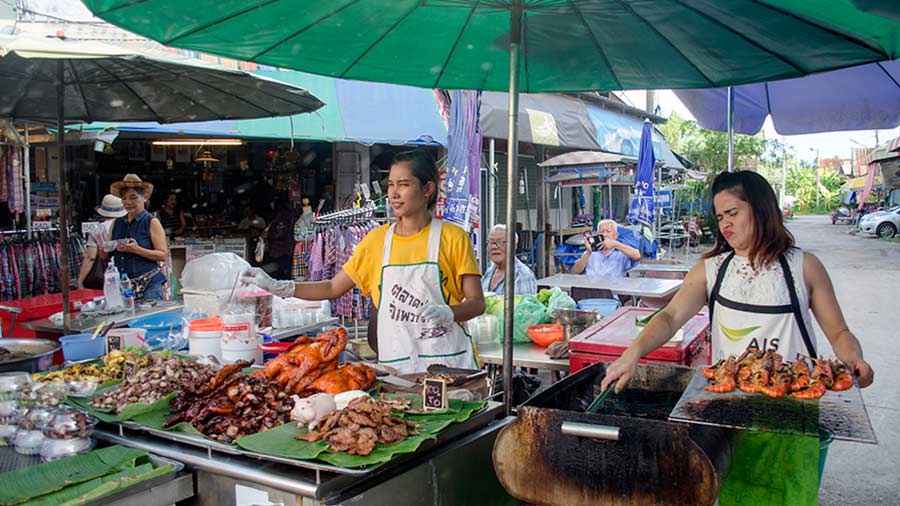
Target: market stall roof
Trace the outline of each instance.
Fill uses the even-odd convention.
[[[544,179],[544,183],[555,184],[559,184],[563,186],[593,186],[605,184],[608,178],[614,175],[607,169],[600,167],[569,167],[560,169],[557,173]]]
[[[850,179],[842,185],[840,189],[843,191],[853,191],[860,190],[864,188],[866,184],[867,176],[862,176]],[[875,175],[874,181],[873,188],[880,188],[883,184],[883,178],[879,175]]]
[[[760,131],[767,116],[771,115],[774,128],[779,134],[788,135],[849,130],[888,129],[897,127],[900,123],[900,59],[862,65],[798,78],[743,85],[734,87],[734,132],[753,135]],[[726,102],[727,88],[674,90],[676,94],[702,127],[726,132]]]
[[[628,163],[632,164],[637,162],[637,158],[629,156],[593,151],[576,151],[558,155],[538,164],[541,167],[553,167],[598,165]]]
[[[86,125],[87,129],[114,127],[123,132],[211,137],[229,137],[271,139],[297,139],[358,142],[366,144],[380,143],[401,145],[410,144],[447,144],[447,129],[441,118],[432,91],[406,86],[343,80],[294,71],[258,70],[254,74],[301,86],[323,99],[325,105],[313,114],[249,120],[161,124],[151,122],[135,123],[97,123]]]
[[[601,151],[632,157],[636,160],[643,119],[629,114],[604,108],[572,96],[548,94],[520,94],[519,137],[520,142],[550,146]],[[497,92],[485,92],[482,96],[480,124],[484,137],[507,140],[508,136],[508,94]],[[653,132],[654,153],[657,160],[661,160],[666,168],[684,169],[684,167],[668,146],[660,133]]]

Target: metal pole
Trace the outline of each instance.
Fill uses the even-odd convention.
[[[820,184],[820,180],[819,157],[819,150],[817,147],[816,152],[815,164],[816,166],[816,208],[818,209],[820,202],[820,192],[819,188]]]
[[[25,130],[24,138],[25,142],[24,159],[24,175],[25,197],[26,231],[28,240],[32,239],[32,227],[31,204],[31,199],[30,160],[29,128],[27,123],[23,123]]]
[[[783,156],[781,184],[781,188],[779,201],[780,209],[783,213],[784,205],[785,205],[784,200],[786,192],[786,146],[784,136],[782,139],[782,156]]]
[[[507,229],[505,287],[504,296],[503,367],[503,379],[505,411],[507,416],[512,415],[513,341],[515,268],[515,227],[516,223],[515,206],[516,189],[518,170],[518,126],[519,58],[519,48],[521,40],[522,18],[522,0],[513,0],[510,17],[509,76],[509,130],[507,152],[507,166],[506,221]]]
[[[733,122],[734,108],[734,90],[730,85],[727,89],[727,145],[728,155],[727,168],[729,172],[734,172],[734,126]]]
[[[608,201],[609,212],[607,217],[610,219],[616,219],[613,215],[613,198],[612,177],[611,173],[607,180],[608,184],[609,203]]]
[[[71,316],[69,309],[69,275],[67,242],[68,236],[68,210],[69,182],[66,167],[65,147],[64,140],[65,133],[64,126],[64,63],[61,58],[57,64],[57,133],[58,139],[57,143],[61,185],[60,192],[59,225],[60,251],[60,271],[64,334],[69,334]]]
[[[495,138],[489,138],[489,148],[488,159],[489,165],[488,174],[489,196],[489,220],[488,218],[489,229],[493,227],[496,223],[497,218],[496,207],[496,180],[494,179],[496,175],[494,171],[496,158],[495,143]]]

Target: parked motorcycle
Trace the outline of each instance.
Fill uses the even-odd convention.
[[[853,223],[855,217],[852,215],[854,214],[848,207],[842,206],[833,211],[831,214],[831,221],[833,225],[839,222],[847,224]]]

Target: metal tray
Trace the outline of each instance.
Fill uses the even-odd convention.
[[[189,445],[206,449],[210,458],[214,452],[244,456],[260,460],[293,466],[313,471],[355,476],[365,476],[386,465],[404,461],[430,449],[485,426],[491,421],[502,416],[503,408],[502,404],[490,401],[485,408],[473,414],[465,421],[452,424],[438,434],[436,438],[424,441],[415,452],[397,455],[389,462],[362,468],[344,468],[313,460],[301,460],[272,456],[245,450],[239,447],[220,443],[200,436],[173,431],[167,431],[144,426],[132,421],[109,424],[119,426],[119,435],[124,437],[123,428],[144,432],[153,436]]]
[[[819,438],[820,428],[833,434],[835,439],[863,443],[878,444],[859,389],[855,384],[851,389],[841,392],[829,391],[819,400],[801,400],[788,397],[773,399],[761,394],[750,394],[737,389],[727,393],[715,393],[703,389],[709,383],[698,368],[681,397],[669,416],[669,420],[673,421]]]

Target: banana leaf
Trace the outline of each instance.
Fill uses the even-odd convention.
[[[239,438],[234,443],[246,450],[267,455],[303,460],[315,459],[324,451],[328,449],[327,443],[321,440],[314,443],[296,439],[296,436],[306,432],[306,429],[299,429],[294,421],[259,433]]]
[[[436,438],[434,434],[425,432],[411,436],[399,442],[389,445],[377,445],[369,455],[351,455],[346,452],[334,452],[330,450],[321,453],[317,458],[333,465],[345,468],[356,468],[377,465],[390,461],[395,455],[415,452],[421,444],[427,440]]]
[[[22,504],[21,506],[77,506],[112,494],[135,485],[172,472],[172,466],[168,464],[155,468],[149,463],[141,465],[75,485],[41,497],[34,499]]]
[[[118,446],[112,446],[63,459],[0,474],[0,506],[10,506],[63,489],[71,485],[86,482],[128,468],[133,468],[138,460],[147,456],[147,452]]]
[[[131,420],[142,415],[149,413],[157,412],[168,413],[171,402],[177,394],[177,392],[172,392],[166,396],[152,403],[135,403],[125,406],[120,413],[116,414],[112,412],[98,409],[91,405],[92,398],[70,398],[66,401],[70,404],[85,410],[102,421],[107,422],[119,422]]]
[[[159,409],[142,414],[133,418],[132,421],[140,425],[156,429],[185,433],[206,438],[204,434],[198,430],[191,424],[187,422],[180,422],[170,427],[164,428],[162,424],[172,415],[167,405],[165,409]]]

